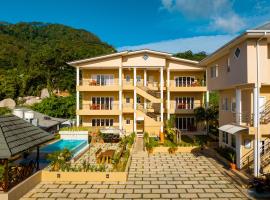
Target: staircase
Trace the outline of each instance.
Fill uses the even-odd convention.
[[[160,92],[155,91],[151,90],[148,88],[144,86],[137,86],[136,88],[136,92],[143,97],[147,99],[153,103],[161,103],[160,94]]]
[[[141,104],[137,104],[137,109],[142,112],[147,116],[155,120],[156,121],[160,121],[160,115],[156,113],[152,112],[148,112],[148,110],[144,108],[145,107]]]
[[[269,166],[270,164],[270,139],[266,139],[264,145],[260,147],[260,153],[261,165],[261,169],[263,169]],[[241,165],[242,165],[242,169],[246,170],[249,173],[251,173],[254,167],[254,151],[253,149],[251,150],[243,156],[241,160],[242,160]]]
[[[260,112],[260,123],[263,124],[268,124],[270,121],[270,100],[268,100],[263,106],[264,108],[262,112]]]

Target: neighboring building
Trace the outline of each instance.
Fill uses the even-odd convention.
[[[218,91],[220,95],[219,108],[219,124],[220,128],[219,141],[219,146],[227,146],[235,150],[237,155],[237,167],[242,168],[248,166],[252,166],[255,154],[255,163],[259,163],[259,156],[261,158],[262,168],[270,162],[264,162],[265,156],[269,149],[270,123],[270,114],[269,110],[270,102],[270,34],[270,23],[267,24],[253,30],[248,30],[241,35],[237,37],[200,62],[200,65],[207,67],[207,86],[209,91]],[[253,152],[253,146],[257,147],[254,142],[258,135],[261,146],[257,148]],[[255,165],[254,169],[258,174],[259,167]],[[259,69],[258,78],[257,84],[257,68]],[[257,126],[259,131],[257,136]]]
[[[198,62],[174,57],[170,54],[166,53],[148,50],[139,50],[137,51],[126,51],[103,56],[76,61],[67,63],[77,69],[77,125],[87,126],[97,130],[102,127],[114,127],[123,130],[127,133],[133,132],[140,133],[147,132],[152,135],[157,135],[164,130],[164,121],[172,115],[176,115],[176,127],[185,131],[196,131],[195,125],[194,108],[205,105],[204,94],[206,93],[205,78],[205,69],[199,66]]]
[[[21,118],[42,129],[46,131],[51,133],[55,133],[58,132],[61,127],[66,126],[70,126],[72,125],[69,121],[68,119],[57,118],[51,117],[47,115],[31,110],[27,108],[17,108],[13,110],[13,114],[16,116]]]

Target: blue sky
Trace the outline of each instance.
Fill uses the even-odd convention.
[[[85,29],[92,32],[119,50],[149,48],[173,53],[187,50],[212,52],[226,42],[244,30],[264,23],[270,20],[270,2],[267,0],[24,0],[2,0],[1,4],[0,21],[4,21],[12,23],[37,21],[63,24],[78,28]]]

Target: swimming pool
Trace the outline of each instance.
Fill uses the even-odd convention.
[[[84,149],[88,147],[88,141],[84,140],[66,140],[60,139],[59,141],[49,144],[46,146],[41,148],[41,152],[44,153],[53,153],[53,152],[65,149],[65,148],[69,150],[73,155],[74,156],[76,155]]]

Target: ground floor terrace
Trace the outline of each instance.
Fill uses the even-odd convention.
[[[63,182],[59,183],[49,182],[42,182],[24,196],[21,200],[37,200],[86,199],[248,199],[243,190],[240,189],[228,176],[224,175],[216,161],[200,154],[186,153],[179,153],[172,155],[164,153],[155,154],[150,156],[144,152],[141,152],[132,154],[132,160],[128,175],[128,182]]]

